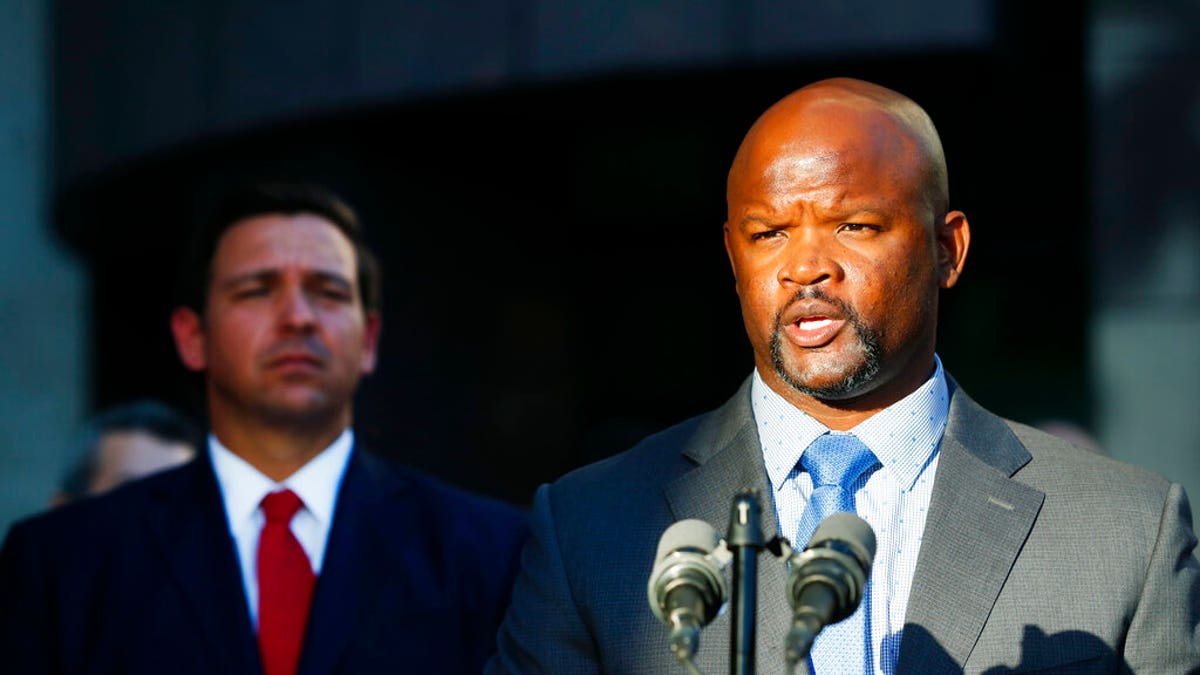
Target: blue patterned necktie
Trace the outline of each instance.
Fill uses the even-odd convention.
[[[801,457],[800,464],[811,476],[814,489],[801,518],[796,540],[796,550],[803,550],[819,523],[833,513],[840,511],[855,512],[854,483],[863,475],[879,465],[875,455],[852,433],[826,433],[814,440]],[[817,637],[810,653],[810,671],[822,674],[854,674],[870,672],[870,644],[867,617],[867,596],[849,618],[825,627]]]

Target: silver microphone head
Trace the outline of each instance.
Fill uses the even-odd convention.
[[[836,542],[846,545],[866,569],[870,569],[876,550],[876,536],[868,523],[853,512],[835,512],[822,521],[817,527],[806,548],[812,548]]]
[[[832,621],[839,621],[852,614],[861,601],[876,549],[876,538],[869,524],[853,512],[837,512],[829,516],[818,525],[805,550],[792,556],[787,584],[787,597],[794,610],[806,585],[816,583],[825,584],[836,593],[837,605]]]
[[[705,625],[716,617],[726,601],[728,594],[722,569],[731,558],[719,534],[709,523],[698,519],[686,519],[674,523],[666,529],[660,538],[654,566],[647,585],[649,603],[656,617],[670,626],[672,619],[667,613],[666,597],[672,590],[684,586],[693,587],[702,599],[704,611],[701,620]]]

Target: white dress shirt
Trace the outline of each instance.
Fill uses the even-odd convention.
[[[857,513],[875,530],[877,548],[864,600],[857,611],[869,611],[872,652],[867,658],[873,672],[885,675],[893,674],[917,557],[919,552],[938,459],[938,450],[948,417],[948,389],[940,359],[935,355],[935,373],[917,390],[849,430],[875,454],[882,467],[860,478],[854,487]],[[751,386],[752,405],[781,534],[796,546],[800,518],[813,490],[812,478],[799,464],[800,456],[814,439],[831,430],[787,402],[764,383],[756,369]]]
[[[258,541],[265,519],[260,504],[266,494],[286,488],[291,489],[302,501],[304,505],[291,520],[290,528],[308,557],[315,575],[320,573],[339,490],[350,456],[354,439],[353,430],[347,429],[328,447],[282,482],[278,484],[225,447],[211,433],[208,438],[208,447],[212,463],[221,492],[230,531],[235,543],[241,569],[244,589],[252,624],[257,630],[258,612],[258,591],[256,565]]]

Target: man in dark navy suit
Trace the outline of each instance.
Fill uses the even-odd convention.
[[[171,316],[171,329],[183,364],[204,375],[210,431],[206,451],[186,465],[13,525],[0,552],[0,671],[15,673],[202,673],[283,675],[337,673],[478,673],[493,648],[527,529],[525,513],[511,505],[472,494],[369,454],[355,441],[351,403],[360,379],[375,368],[380,331],[380,279],[353,210],[323,187],[273,182],[233,192],[196,239],[184,300]]]

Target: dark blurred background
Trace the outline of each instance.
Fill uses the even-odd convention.
[[[871,0],[775,1],[387,2],[380,0],[9,1],[0,34],[5,142],[0,188],[15,212],[4,230],[0,464],[0,522],[36,510],[65,462],[65,438],[93,410],[134,398],[156,396],[202,417],[201,397],[175,356],[167,325],[174,274],[187,228],[225,186],[248,177],[277,176],[324,181],[355,205],[386,270],[382,362],[360,391],[356,428],[370,448],[474,489],[524,505],[538,483],[621,450],[651,431],[722,404],[753,368],[721,239],[725,173],[741,135],[767,105],[812,79],[842,75],[866,78],[905,92],[927,108],[942,134],[950,170],[952,204],[969,215],[974,237],[964,278],[943,300],[939,351],[949,371],[971,395],[1000,414],[1080,435],[1108,454],[1156,469],[1200,494],[1200,47],[1200,10],[1187,0],[1138,3],[1072,0],[1049,7],[1029,0],[927,0],[899,5]]]

